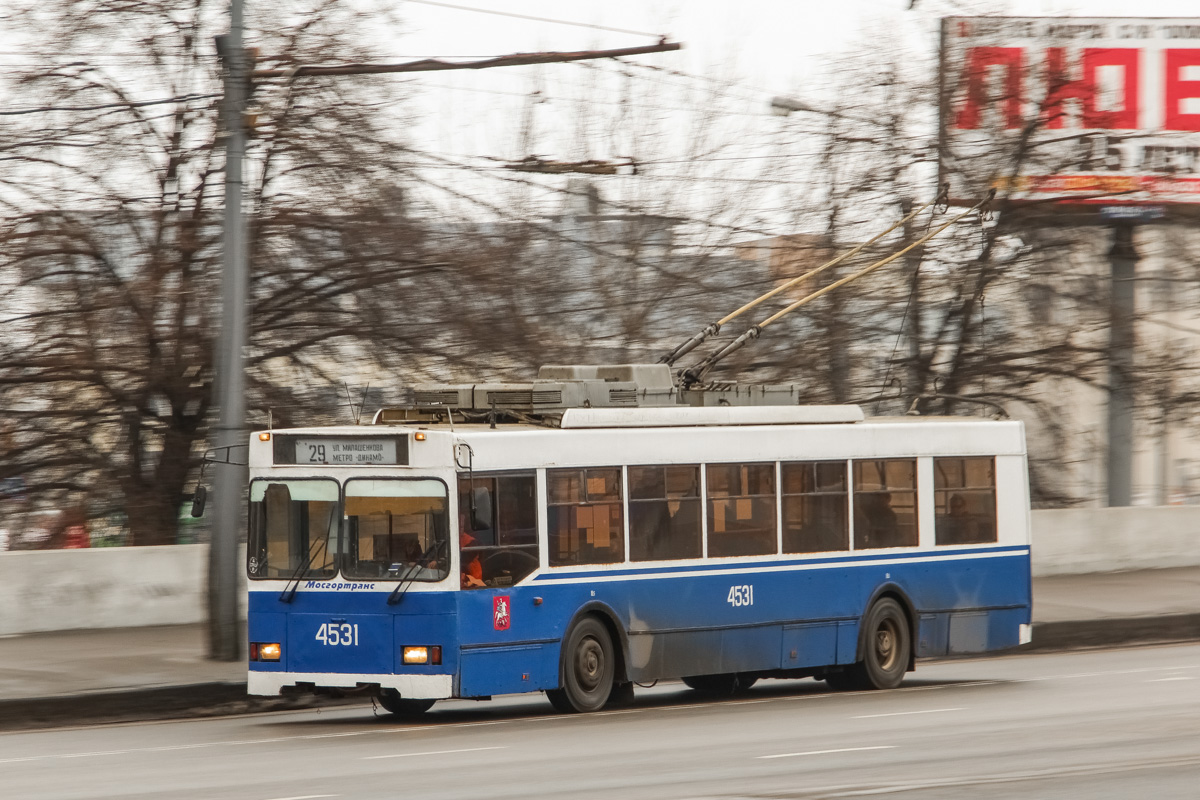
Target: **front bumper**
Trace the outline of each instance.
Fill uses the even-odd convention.
[[[305,684],[313,688],[354,689],[366,685],[377,685],[385,689],[393,689],[404,699],[445,699],[453,696],[453,676],[448,674],[428,675],[364,674],[332,673],[306,673],[250,671],[248,675],[248,695],[275,696],[280,694],[283,688]]]

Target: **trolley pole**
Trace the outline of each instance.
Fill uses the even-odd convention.
[[[216,355],[219,420],[213,439],[216,447],[247,445],[243,351],[247,336],[246,308],[248,289],[246,232],[242,209],[243,187],[243,161],[245,149],[244,111],[247,61],[243,45],[243,0],[230,0],[230,32],[220,48],[224,64],[224,120],[226,128],[225,207],[223,225],[222,302],[221,327]],[[216,661],[237,661],[241,656],[238,610],[238,551],[243,514],[242,492],[246,482],[245,469],[231,463],[214,470],[215,511],[209,558],[209,656]],[[229,450],[232,463],[239,450]]]
[[[1111,272],[1108,423],[1107,484],[1107,506],[1130,506],[1132,501],[1133,366],[1134,356],[1135,273],[1138,256],[1133,240],[1134,226],[1130,224],[1113,225],[1113,244],[1108,255]]]

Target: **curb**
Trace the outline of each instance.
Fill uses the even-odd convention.
[[[1200,640],[1200,613],[1143,617],[1132,617],[1089,620],[1034,623],[1032,642],[1019,648],[1018,652],[1065,650],[1080,648],[1178,642]]]
[[[246,682],[212,682],[206,683],[109,690],[66,695],[0,701],[0,731],[28,730],[86,724],[99,724],[211,717],[278,711],[300,710],[362,704],[362,697],[340,698],[309,696],[283,697],[248,696]]]

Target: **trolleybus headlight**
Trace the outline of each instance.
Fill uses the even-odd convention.
[[[279,661],[281,656],[281,645],[278,643],[262,643],[258,645],[258,652],[259,660],[264,661]]]
[[[441,665],[441,646],[404,646],[402,649],[402,660],[404,664],[413,665],[428,664]]]

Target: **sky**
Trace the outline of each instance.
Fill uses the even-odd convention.
[[[833,56],[871,47],[906,48],[917,56],[931,58],[936,48],[938,16],[971,15],[981,9],[1013,15],[1046,16],[1200,16],[1197,0],[1014,0],[992,3],[921,0],[893,0],[661,0],[557,0],[446,0],[446,4],[669,36],[686,49],[641,60],[708,78],[736,79],[749,111],[757,108],[768,117],[767,103],[772,95],[794,95],[812,102],[821,99],[820,85]],[[527,51],[627,47],[652,42],[652,37],[463,10],[416,0],[385,0],[403,21],[404,35],[382,45],[396,58],[484,56]],[[413,81],[425,88],[418,106],[424,113],[412,133],[420,146],[445,152],[446,148],[514,158],[512,137],[502,135],[528,103],[519,96],[535,88],[526,69],[505,69],[486,72],[436,73]],[[555,67],[550,80],[563,81],[580,67]]]

